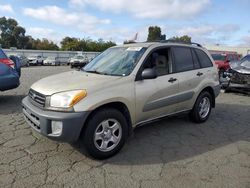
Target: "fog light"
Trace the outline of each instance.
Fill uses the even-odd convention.
[[[52,131],[51,136],[60,136],[62,133],[62,122],[58,121],[52,121],[51,125],[51,129]]]

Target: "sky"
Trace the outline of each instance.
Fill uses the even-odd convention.
[[[132,39],[137,32],[138,34],[138,41],[146,41],[149,26],[161,26],[162,34],[166,34],[167,38],[177,36],[188,35],[192,37],[192,41],[207,45],[212,45],[217,44],[231,46],[250,46],[250,0],[131,0],[133,1],[125,0],[0,0],[0,17],[4,16],[10,18],[16,19],[20,25],[26,29],[26,35],[30,35],[35,38],[46,38],[59,44],[62,38],[67,36],[79,38],[89,38],[95,40],[101,38],[105,40],[110,40],[120,45],[123,41]]]

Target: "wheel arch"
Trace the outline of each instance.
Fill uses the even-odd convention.
[[[212,98],[212,106],[214,109],[215,105],[215,96],[214,89],[210,86],[208,86],[203,89],[201,91],[198,96],[203,92],[205,91],[211,94]]]
[[[132,131],[132,122],[130,113],[128,107],[122,102],[111,102],[109,103],[103,104],[97,107],[92,111],[91,112],[86,119],[82,128],[80,136],[81,135],[84,133],[86,127],[85,125],[89,120],[96,112],[105,108],[111,108],[115,109],[119,111],[123,114],[127,121],[128,127],[129,132],[128,130],[128,137]]]

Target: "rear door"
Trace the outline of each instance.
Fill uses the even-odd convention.
[[[193,70],[190,66],[190,70],[189,70],[182,72],[182,75],[178,78],[179,80],[179,90],[180,94],[185,94],[186,96],[185,101],[183,98],[183,101],[179,103],[178,107],[178,111],[188,110],[192,109],[197,97],[197,94],[201,91],[202,87],[206,84],[207,78],[213,78],[214,74],[211,68],[213,65],[211,61],[207,55],[202,50],[194,48],[188,48],[191,52],[192,58],[189,58],[190,63],[189,63],[191,67],[191,61],[193,64]]]
[[[172,47],[173,61],[173,65],[174,71],[179,82],[178,98],[179,98],[177,109],[178,112],[188,110],[192,108],[192,99],[194,98],[199,86],[204,78],[205,78],[205,71],[202,70],[199,63],[198,59],[194,51],[189,47],[183,47],[177,46],[179,47]]]

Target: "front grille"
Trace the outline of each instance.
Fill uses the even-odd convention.
[[[236,72],[234,72],[231,78],[231,80],[233,83],[244,84],[250,84],[250,75],[248,74],[244,74]]]
[[[38,106],[43,107],[45,107],[46,98],[45,95],[39,93],[31,89],[30,90],[28,94],[28,95],[32,102],[35,102]]]

